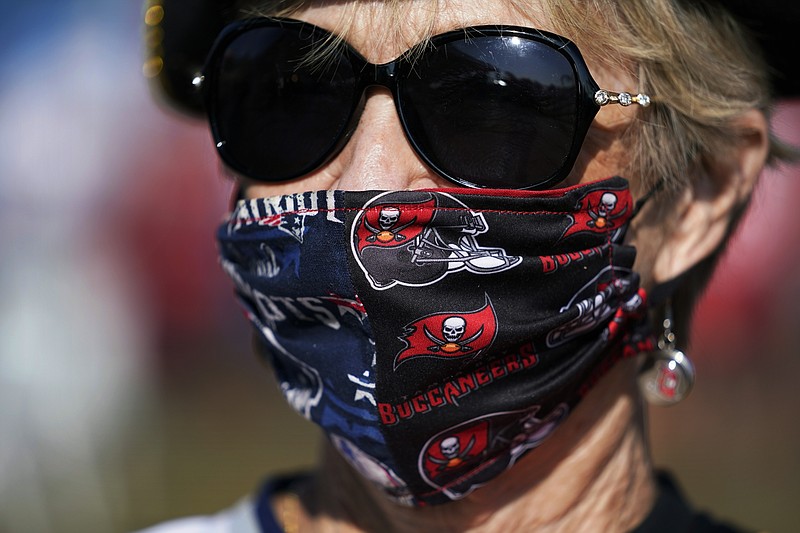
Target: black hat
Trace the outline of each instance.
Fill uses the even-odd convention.
[[[190,114],[202,114],[203,106],[200,96],[190,82],[201,70],[207,55],[218,33],[235,18],[235,0],[147,0],[145,14],[147,55],[144,67],[145,75],[154,80],[156,90],[171,106]],[[690,2],[717,1],[728,9],[748,27],[763,48],[764,55],[771,69],[775,97],[800,97],[800,50],[795,32],[800,30],[800,3],[789,0],[685,0]]]
[[[793,0],[717,0],[748,27],[761,46],[771,72],[774,94],[778,97],[800,97],[800,46],[796,32],[800,31],[800,3]]]
[[[220,31],[235,18],[234,0],[148,0],[145,5],[145,33],[146,57],[143,69],[145,76],[151,79],[157,96],[173,107],[185,113],[199,115],[204,111],[200,94],[192,84],[192,80],[202,69],[207,55]]]

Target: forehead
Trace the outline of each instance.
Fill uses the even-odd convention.
[[[603,86],[623,88],[633,86],[631,69],[621,67],[620,58],[614,59],[607,54],[594,54],[595,46],[578,35],[563,34],[548,16],[546,7],[551,0],[313,0],[303,3],[301,8],[288,15],[317,25],[341,36],[368,60],[377,64],[391,61],[425,38],[459,28],[487,24],[521,25],[560,34],[577,42],[591,74]],[[604,114],[615,124],[621,111],[616,109]]]
[[[290,16],[309,22],[345,37],[348,42],[370,61],[377,63],[390,61],[425,38],[454,29],[484,24],[520,25],[552,31],[545,17],[539,0],[415,0],[393,1],[354,1],[346,2],[311,2]]]

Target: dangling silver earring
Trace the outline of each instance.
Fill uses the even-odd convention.
[[[659,406],[675,405],[687,397],[695,382],[695,370],[689,358],[681,351],[675,348],[675,335],[672,330],[673,322],[671,300],[665,304],[664,319],[662,325],[664,330],[658,342],[658,349],[649,353],[639,374],[639,385],[644,396],[649,403]]]

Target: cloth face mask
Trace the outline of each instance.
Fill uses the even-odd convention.
[[[239,202],[218,233],[222,267],[231,276],[248,317],[260,333],[286,399],[302,415],[320,425],[351,465],[394,499],[408,505],[430,505],[461,498],[507,469],[551,434],[614,361],[653,348],[645,323],[645,298],[632,267],[636,251],[621,242],[635,208],[625,179],[614,178],[550,192],[453,189],[405,191],[322,191]]]

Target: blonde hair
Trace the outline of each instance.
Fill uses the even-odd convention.
[[[545,0],[551,23],[573,39],[594,60],[610,62],[597,54],[605,50],[614,50],[616,66],[635,65],[641,90],[652,94],[655,103],[626,132],[632,151],[628,171],[640,178],[646,191],[661,183],[672,198],[688,185],[696,170],[731,156],[737,144],[750,132],[742,129],[735,119],[748,110],[757,109],[769,116],[771,103],[768,70],[759,48],[742,24],[719,4],[676,0],[643,0],[635,2],[618,2],[614,0]],[[674,326],[680,342],[687,343],[692,313],[749,202],[749,197],[734,209],[726,235],[716,250],[686,273],[671,296],[673,311],[679,320]],[[769,162],[796,158],[795,151],[770,134]]]
[[[648,188],[663,179],[668,187],[681,188],[687,184],[691,167],[723,156],[744,132],[737,129],[735,117],[750,109],[758,109],[768,115],[771,101],[767,68],[747,30],[725,9],[715,3],[679,0],[641,0],[634,2],[611,0],[541,0],[545,13],[556,32],[574,40],[590,63],[597,62],[616,69],[635,69],[632,77],[639,80],[639,91],[651,94],[656,104],[647,109],[628,132],[634,148],[627,171],[640,177]],[[406,0],[383,0],[379,2],[351,3],[335,32],[344,39],[355,20],[355,10],[380,10],[374,15],[386,18],[397,34],[389,37],[416,42],[431,35],[408,36],[403,34],[404,9],[411,3]],[[306,0],[263,0],[256,3],[244,2],[243,14],[262,16],[288,16],[306,6]],[[770,160],[790,157],[791,151],[776,139],[772,139]],[[526,0],[504,0],[524,17],[529,8]],[[432,17],[428,30],[432,29],[434,14],[447,0],[430,0]]]
[[[769,116],[771,102],[768,69],[757,45],[742,24],[717,2],[677,0],[540,0],[552,29],[576,42],[590,65],[597,62],[606,67],[627,70],[640,86],[636,90],[652,95],[654,104],[642,111],[625,133],[631,149],[626,167],[619,170],[639,179],[642,190],[651,190],[659,184],[666,194],[675,194],[688,185],[696,171],[730,156],[737,143],[751,132],[742,129],[735,119],[748,110],[757,109]],[[674,297],[676,312],[684,315],[685,325],[697,298],[709,278],[726,242],[726,238],[715,253],[693,268]],[[354,3],[335,31],[344,38],[355,19],[355,10],[377,10],[371,16],[389,17],[389,26],[397,33],[388,38],[409,38],[403,33],[404,9],[411,3],[406,0],[382,0],[378,2]],[[248,15],[287,16],[304,7],[305,0],[267,0],[251,6]],[[769,161],[794,158],[795,152],[771,135]],[[531,8],[526,0],[504,0],[523,17]],[[431,29],[435,14],[448,0],[431,0]],[[746,200],[737,208],[729,229],[729,235],[746,207]],[[417,41],[431,35],[416,35]]]

